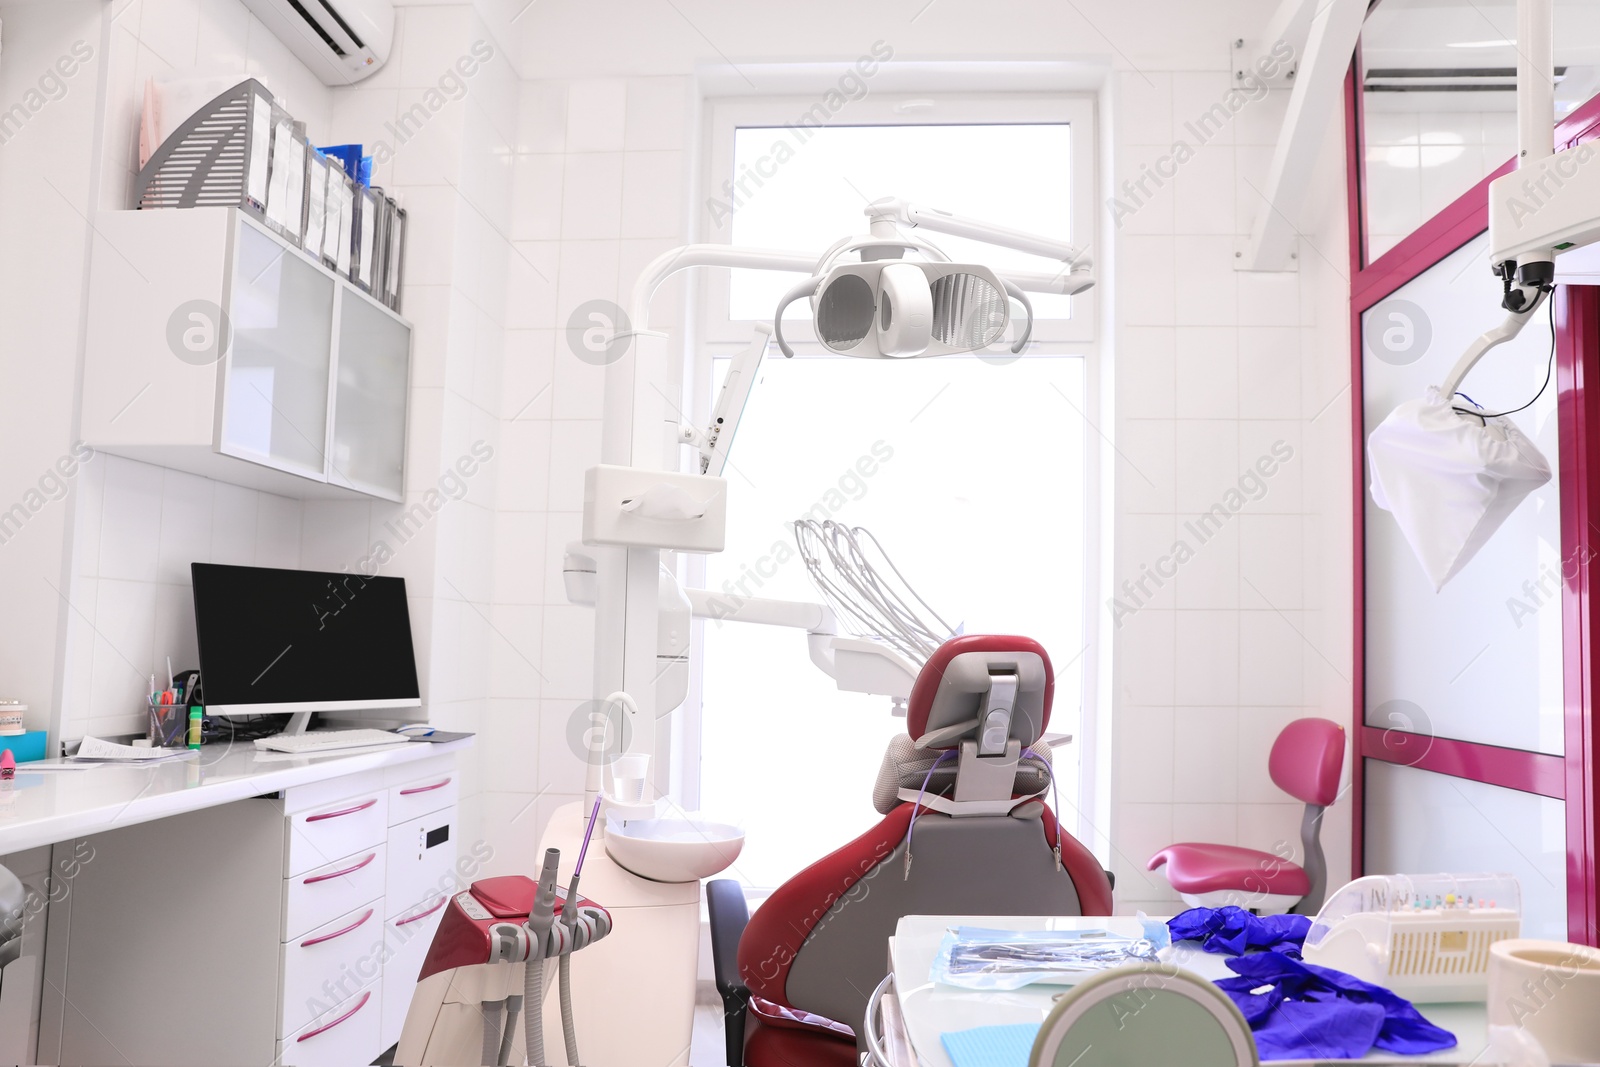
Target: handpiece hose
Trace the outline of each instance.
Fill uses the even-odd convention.
[[[533,909],[530,913],[527,922],[530,938],[529,957],[525,965],[525,975],[523,1008],[526,1052],[529,1064],[542,1065],[545,1059],[542,1025],[542,1005],[544,989],[544,962],[554,917],[556,878],[560,855],[559,850],[552,848],[546,851]]]

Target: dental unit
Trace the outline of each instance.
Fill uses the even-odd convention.
[[[728,867],[743,846],[742,832],[672,805],[659,770],[647,776],[637,800],[607,788],[605,754],[614,773],[627,755],[654,757],[658,722],[687,697],[690,620],[697,617],[786,627],[805,631],[812,661],[844,690],[887,696],[903,710],[923,662],[952,631],[902,580],[894,589],[884,575],[897,571],[866,532],[798,524],[797,545],[827,603],[722,597],[713,591],[681,588],[662,552],[715,552],[723,549],[727,486],[721,475],[751,391],[772,341],[788,357],[795,352],[783,329],[783,312],[793,301],[810,301],[818,339],[826,351],[863,358],[906,359],[977,351],[1001,341],[1015,324],[1010,351],[1022,352],[1033,329],[1028,292],[1077,295],[1095,284],[1087,253],[1075,245],[887,198],[867,206],[868,234],[840,239],[818,255],[708,244],[688,245],[662,254],[644,269],[634,287],[628,343],[606,369],[602,464],[586,472],[582,543],[569,544],[563,569],[569,600],[595,605],[595,686],[604,736],[591,746],[584,802],[555,811],[542,846],[569,854],[585,830],[582,814],[599,798],[598,853],[590,860],[589,886],[615,918],[616,932],[573,963],[574,1010],[596,1063],[685,1063],[693,1010],[700,880]],[[652,297],[667,277],[698,266],[803,273],[731,364],[707,431],[685,425],[667,400],[668,336],[648,327]],[[943,233],[1049,258],[1062,264],[1057,273],[1000,271],[953,261],[923,235]],[[638,1008],[637,1025],[623,1029],[596,1026],[620,999]],[[691,449],[690,474],[679,470],[682,446]]]

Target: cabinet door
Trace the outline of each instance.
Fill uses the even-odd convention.
[[[329,466],[328,481],[398,501],[402,499],[409,373],[410,327],[385,309],[350,289],[341,286],[337,359],[337,382],[334,410],[333,450]]]
[[[218,441],[220,452],[325,481],[328,401],[335,283],[333,278],[240,218],[229,306],[232,331]]]

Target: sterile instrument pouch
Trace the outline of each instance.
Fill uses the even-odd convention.
[[[931,979],[936,983],[976,990],[1015,990],[1034,983],[1073,985],[1090,975],[1135,961],[1158,962],[1157,948],[1149,939],[1124,937],[1101,930],[1024,931],[955,927],[946,931],[932,966]]]
[[[1373,503],[1392,514],[1435,589],[1439,590],[1469,562],[1526,496],[1550,480],[1551,468],[1539,450],[1508,418],[1466,413],[1473,405],[1443,397],[1438,387],[1430,387],[1423,398],[1398,405],[1369,436],[1367,444]]]

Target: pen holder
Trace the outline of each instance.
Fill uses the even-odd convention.
[[[147,733],[152,747],[183,748],[187,746],[187,737],[189,709],[187,703],[161,704],[158,697],[151,697],[148,702],[148,720]]]

